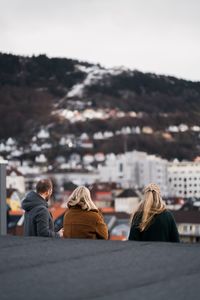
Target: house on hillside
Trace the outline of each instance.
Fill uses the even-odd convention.
[[[140,197],[138,192],[137,192],[133,189],[125,189],[125,190],[121,192],[118,196],[115,197],[114,202],[115,211],[117,212],[121,212],[132,213],[133,211],[137,206],[140,200]]]
[[[67,203],[68,199],[68,198],[73,191],[78,187],[77,185],[70,181],[65,182],[63,184],[63,188],[62,199],[64,203]]]
[[[169,197],[162,199],[165,201],[167,208],[167,209],[172,210],[180,210],[183,206],[185,203],[185,202],[184,198],[178,197]]]
[[[182,204],[182,208],[181,206],[180,210],[187,211],[200,211],[200,198],[196,198],[195,197],[187,199],[187,202],[186,200],[183,206]]]
[[[118,187],[116,183],[112,182],[109,183],[105,182],[96,182],[96,183],[89,185],[89,190],[90,188],[92,198],[97,206],[98,207],[104,211],[113,211],[114,205],[114,195],[119,188]]]
[[[95,195],[93,201],[94,199],[94,201],[98,208],[104,208],[113,207],[113,200],[112,191],[96,191],[94,195]]]
[[[92,149],[93,148],[93,144],[92,140],[88,139],[84,139],[86,140],[82,140],[79,142],[79,146],[82,148],[88,149]]]
[[[25,179],[23,175],[17,168],[11,167],[12,168],[8,168],[7,171],[6,185],[9,190],[10,188],[18,190],[21,194],[24,194],[25,192]]]
[[[39,132],[38,131],[37,138],[41,140],[49,139],[50,137],[49,131],[46,129],[42,128]]]
[[[109,235],[109,239],[112,240],[127,240],[129,234],[130,228],[130,214],[128,214],[124,212],[105,212],[103,213],[104,219],[108,227]]]
[[[173,211],[173,214],[175,218],[180,236],[181,241],[186,242],[194,243],[196,242],[200,242],[200,211],[198,210],[192,210],[188,211],[182,210],[178,210],[180,211]]]

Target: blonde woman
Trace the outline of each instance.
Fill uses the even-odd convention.
[[[68,202],[68,208],[69,208],[66,212],[64,216],[64,222],[63,224],[64,232],[63,236],[66,238],[76,238],[97,239],[103,239],[108,240],[108,230],[103,218],[103,217],[94,203],[91,198],[90,192],[87,188],[83,186],[78,186],[73,192],[70,196]]]
[[[162,200],[159,187],[155,184],[152,183],[147,186],[144,191],[144,199],[140,203],[132,218],[132,222],[129,236],[129,240],[146,241],[152,241],[175,242],[179,242],[179,236],[175,221],[172,215],[166,208],[164,201]]]

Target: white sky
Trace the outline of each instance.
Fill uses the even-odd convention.
[[[147,72],[154,72],[160,74],[167,74],[200,82],[200,0],[70,0],[0,0],[0,51],[23,55],[41,54],[42,53],[52,57],[59,57],[76,58],[82,60],[101,64],[106,67],[122,66]]]

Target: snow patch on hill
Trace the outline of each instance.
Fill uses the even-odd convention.
[[[81,65],[76,65],[76,69],[83,72],[87,73],[87,75],[83,82],[75,85],[72,88],[67,94],[67,98],[80,97],[82,97],[84,93],[84,88],[87,86],[89,86],[98,82],[105,76],[108,75],[116,76],[120,74],[125,71],[127,71],[129,70],[123,67],[119,67],[107,69],[101,67],[97,65],[92,66],[88,67]]]

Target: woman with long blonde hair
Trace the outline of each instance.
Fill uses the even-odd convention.
[[[144,191],[144,199],[140,202],[138,207],[132,216],[130,233],[129,236],[129,240],[146,241],[156,241],[175,242],[179,242],[179,236],[175,221],[172,215],[166,208],[165,202],[162,199],[159,187],[158,185],[152,183],[147,185]]]
[[[68,208],[69,208],[66,212],[64,216],[64,221],[63,225],[64,231],[63,236],[66,238],[76,238],[99,239],[108,239],[108,231],[107,226],[105,223],[102,215],[92,200],[89,189],[84,186],[79,186],[73,191],[68,200]]]

